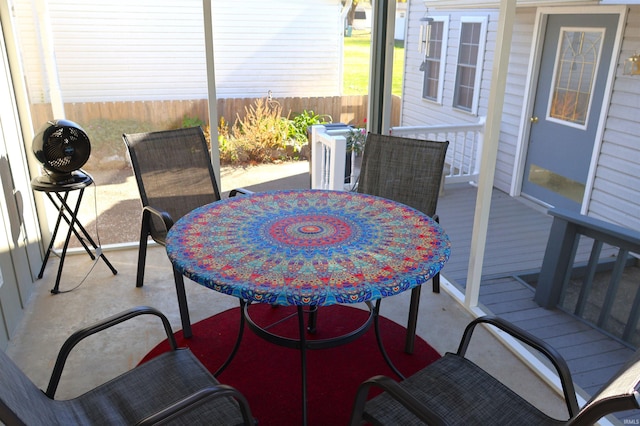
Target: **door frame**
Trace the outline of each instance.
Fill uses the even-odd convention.
[[[0,107],[0,153],[2,170],[1,195],[5,201],[0,209],[0,227],[4,235],[0,239],[0,245],[3,251],[0,262],[0,349],[5,349],[7,343],[14,336],[34,287],[35,278],[42,259],[42,241],[35,203],[30,182],[30,176],[24,140],[24,125],[20,118],[25,118],[20,109],[20,103],[26,99],[20,85],[20,79],[13,79],[12,75],[24,75],[17,66],[15,46],[12,42],[13,28],[6,12],[6,4],[1,4],[0,9],[0,89],[5,98]],[[31,119],[27,112],[26,118]]]
[[[537,9],[526,80],[523,106],[520,121],[510,193],[511,196],[523,196],[522,189],[531,126],[530,117],[532,117],[541,62],[542,49],[544,44],[547,20],[550,15],[571,14],[575,15],[603,13],[619,15],[611,61],[608,72],[603,99],[603,103],[598,120],[598,126],[594,143],[584,195],[580,211],[582,215],[587,213],[591,196],[606,121],[608,114],[616,72],[620,58],[620,52],[623,34],[628,10],[626,6],[582,6],[580,7],[541,7]],[[539,205],[541,200],[534,200]]]

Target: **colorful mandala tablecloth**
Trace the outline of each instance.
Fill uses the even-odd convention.
[[[264,192],[225,199],[194,210],[176,222],[168,234],[166,248],[173,265],[185,276],[204,286],[248,301],[282,305],[328,305],[336,303],[355,303],[394,295],[423,284],[440,271],[450,254],[450,239],[435,221],[415,209],[383,198],[350,192],[314,190]]]

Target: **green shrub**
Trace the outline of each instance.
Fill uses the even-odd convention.
[[[282,117],[282,109],[279,103],[262,99],[256,99],[255,104],[245,108],[245,116],[242,120],[239,116],[231,131],[231,142],[234,144],[240,158],[246,157],[248,161],[259,163],[270,162],[277,158],[281,158],[285,151],[289,126],[288,119]]]
[[[218,124],[218,142],[221,164],[269,163],[274,161],[299,159],[302,147],[307,144],[307,130],[310,125],[321,124],[331,121],[330,117],[317,114],[313,111],[304,111],[291,119],[282,116],[282,108],[278,102],[265,99],[257,99],[253,105],[245,108],[245,114],[244,118],[237,117],[232,127],[222,116]],[[203,129],[210,147],[209,127],[197,118],[184,117],[182,127],[188,127],[200,125]]]
[[[183,119],[182,124],[182,128],[196,127],[199,126],[203,128],[203,130],[205,126],[205,122],[203,121],[198,117],[192,117],[184,116]]]
[[[296,116],[290,121],[289,138],[303,143],[307,143],[307,131],[310,126],[320,124],[324,124],[332,121],[330,116],[316,114],[313,110],[304,110],[302,113]]]

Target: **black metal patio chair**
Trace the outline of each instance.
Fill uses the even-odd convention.
[[[127,148],[142,202],[142,217],[137,270],[136,287],[143,287],[148,236],[156,242],[164,246],[167,233],[175,221],[196,208],[221,199],[219,187],[215,177],[205,137],[200,126],[173,130],[122,135]],[[184,337],[190,338],[192,334],[183,276],[174,269],[174,277]],[[247,189],[238,188],[230,192],[230,197],[241,193],[251,193]]]
[[[255,425],[249,405],[241,393],[229,386],[220,384],[197,359],[188,348],[178,348],[168,320],[161,312],[149,307],[137,307],[111,317],[75,332],[66,340],[59,353],[46,392],[41,391],[15,364],[4,352],[0,350],[0,421],[7,425],[47,426],[52,425],[144,425],[161,424],[184,425]],[[161,319],[171,346],[170,350],[99,386],[77,397],[65,400],[54,399],[66,360],[72,349],[85,338],[140,315],[155,315]]]
[[[364,420],[374,425],[472,425],[537,425],[592,425],[606,415],[617,412],[639,409],[640,351],[636,352],[611,380],[605,385],[580,409],[569,369],[565,361],[555,349],[540,339],[502,319],[495,317],[481,317],[471,322],[466,328],[456,353],[448,353],[422,370],[401,382],[382,376],[373,377],[361,384],[355,400],[351,421],[352,426],[358,425]],[[465,357],[475,326],[485,323],[496,327],[536,350],[555,367],[561,383],[568,413],[566,419],[554,419],[529,403],[526,395],[519,395]],[[367,397],[372,387],[382,388],[385,392],[366,402]]]
[[[367,136],[357,188],[358,192],[390,199],[407,205],[420,211],[439,221],[436,210],[443,177],[446,154],[449,142],[421,140],[370,133]],[[419,286],[412,290],[405,347],[405,352],[412,353],[414,345],[421,287]],[[440,290],[440,273],[432,278],[432,288],[437,294]]]

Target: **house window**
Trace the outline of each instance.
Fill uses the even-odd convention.
[[[429,24],[427,31],[425,55],[421,69],[424,73],[423,90],[422,98],[441,103],[442,99],[442,90],[444,78],[444,59],[446,56],[446,40],[445,36],[447,33],[448,22],[443,19],[436,18]]]
[[[484,48],[486,37],[486,23],[487,21],[485,17],[467,17],[461,19],[461,24],[460,37],[453,106],[459,109],[476,114],[477,110]]]

